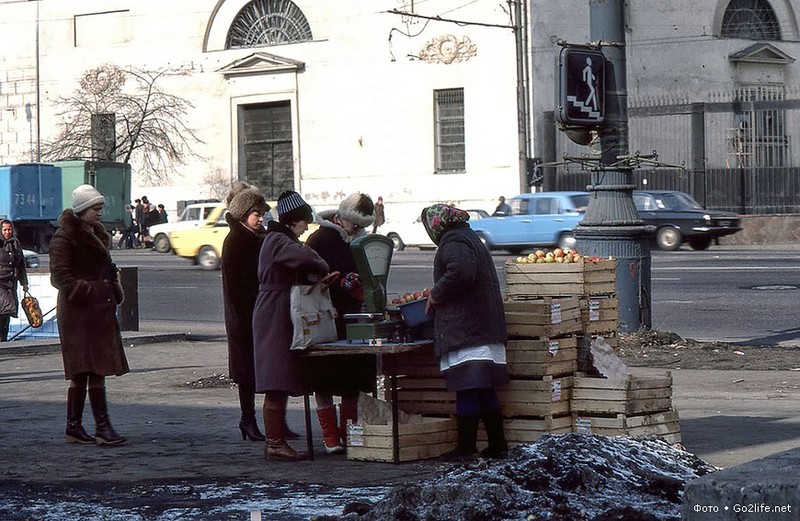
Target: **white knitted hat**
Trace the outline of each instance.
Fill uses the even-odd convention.
[[[374,205],[369,195],[360,193],[355,193],[350,195],[341,202],[337,213],[340,218],[348,220],[359,227],[364,228],[372,224],[374,219],[373,215],[374,209]]]
[[[79,186],[72,191],[72,209],[75,214],[79,214],[85,210],[97,204],[105,204],[105,197],[91,185],[85,184]]]

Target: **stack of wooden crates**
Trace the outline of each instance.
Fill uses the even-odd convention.
[[[606,380],[586,362],[590,343],[601,336],[613,347],[618,347],[619,304],[616,294],[616,260],[585,260],[575,263],[516,263],[510,260],[504,266],[506,298],[504,305],[508,333],[507,360],[511,382],[498,391],[504,416],[507,441],[511,446],[535,442],[541,435],[574,432],[614,435],[656,434],[673,443],[680,441],[678,417],[671,404],[672,382],[670,373],[646,377],[629,375],[625,381]],[[447,393],[432,346],[398,356],[396,360],[398,380],[398,406],[403,411],[424,416],[431,427],[439,421],[442,428],[453,429],[453,423],[445,422],[455,414],[455,393]],[[418,452],[421,457],[434,457],[448,449],[436,435],[437,447]],[[486,445],[485,432],[479,434],[479,449]],[[453,439],[452,431],[445,438]]]

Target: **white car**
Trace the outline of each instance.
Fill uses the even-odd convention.
[[[436,247],[428,235],[421,221],[421,216],[412,222],[403,221],[391,222],[388,221],[380,227],[379,232],[393,241],[395,251],[402,251],[408,246],[417,247],[421,249],[431,249]],[[477,209],[466,209],[470,216],[470,222],[490,216],[486,211]]]
[[[149,226],[149,234],[153,239],[154,249],[160,253],[168,253],[171,249],[171,244],[169,236],[170,232],[189,229],[197,227],[204,223],[213,210],[224,203],[220,202],[206,202],[190,204],[186,206],[176,222],[171,222]]]

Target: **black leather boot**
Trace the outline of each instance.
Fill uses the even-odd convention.
[[[95,420],[95,442],[99,445],[118,445],[124,443],[126,439],[118,435],[110,424],[107,408],[106,391],[104,387],[96,388],[89,387],[88,392],[92,410]]]
[[[65,433],[67,443],[91,444],[95,444],[95,439],[87,434],[82,425],[82,418],[85,404],[86,392],[86,388],[69,387],[67,395],[67,419]]]
[[[504,434],[503,416],[498,412],[482,416],[483,423],[487,434],[488,442],[488,447],[481,452],[481,456],[487,458],[494,458],[501,459],[507,457],[508,447]]]
[[[239,397],[241,412],[241,418],[239,423],[239,427],[243,440],[249,439],[253,441],[264,442],[266,437],[260,431],[255,411],[255,394],[253,388],[239,386]]]
[[[455,450],[446,453],[441,456],[441,460],[452,462],[465,462],[470,461],[475,458],[478,453],[476,444],[477,442],[477,434],[479,423],[479,417],[463,416],[456,416],[457,428],[457,446]]]

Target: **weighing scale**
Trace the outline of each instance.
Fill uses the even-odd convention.
[[[345,314],[347,340],[367,342],[392,339],[402,333],[403,324],[401,320],[389,320],[386,313],[387,285],[388,274],[394,247],[393,242],[385,236],[377,234],[370,234],[358,238],[351,242],[350,246],[363,287],[365,312],[359,313]]]

